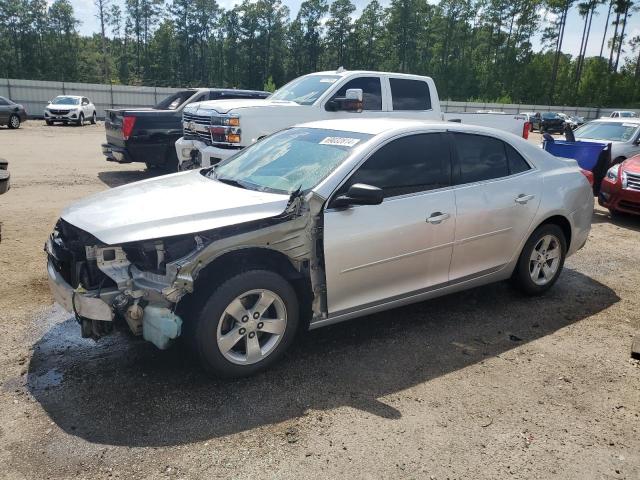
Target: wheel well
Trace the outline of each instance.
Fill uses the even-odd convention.
[[[542,222],[540,226],[547,224],[552,224],[556,225],[561,228],[565,237],[566,242],[567,246],[567,250],[569,250],[571,242],[571,225],[567,218],[560,215],[556,215],[549,218]]]
[[[277,273],[290,282],[296,293],[300,306],[301,321],[309,318],[311,311],[312,292],[309,274],[304,273],[308,266],[303,264],[302,273],[296,269],[287,256],[280,252],[266,248],[243,248],[223,254],[205,267],[199,274],[195,281],[193,292],[180,301],[183,308],[199,308],[208,296],[198,294],[202,292],[210,292],[221,283],[231,277],[244,271],[259,269],[269,270]]]

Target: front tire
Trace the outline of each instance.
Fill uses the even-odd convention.
[[[45,120],[46,124],[46,125],[51,126],[52,126],[54,122],[49,120]]]
[[[94,125],[96,124],[97,116],[96,117],[96,112],[94,111],[90,121],[91,124]]]
[[[554,224],[544,224],[534,231],[527,241],[521,253],[512,279],[516,287],[524,293],[532,296],[544,294],[557,280],[562,270],[566,256],[567,244],[562,228]]]
[[[289,282],[275,272],[264,270],[250,270],[238,274],[221,283],[210,295],[203,307],[187,326],[186,333],[188,342],[194,349],[205,369],[220,377],[234,378],[252,375],[267,368],[279,359],[295,338],[299,322],[299,306],[295,291]]]
[[[84,124],[84,115],[81,113],[79,117],[77,122],[77,126],[83,126]]]
[[[9,121],[8,125],[10,129],[18,129],[20,126],[21,122],[19,116],[13,113],[9,119]]]

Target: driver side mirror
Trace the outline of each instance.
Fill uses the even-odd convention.
[[[347,89],[344,97],[337,97],[327,102],[326,107],[327,111],[346,111],[358,113],[361,113],[363,109],[363,89]]]
[[[351,186],[346,193],[338,196],[334,198],[330,205],[331,208],[344,208],[356,205],[376,205],[382,203],[384,196],[383,190],[377,187],[360,183],[358,183]]]

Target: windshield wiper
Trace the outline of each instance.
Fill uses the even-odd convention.
[[[223,183],[233,186],[245,189],[249,188],[245,185],[236,180],[228,178],[222,177],[217,177],[216,175],[215,179]]]

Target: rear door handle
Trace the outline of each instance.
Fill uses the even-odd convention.
[[[450,218],[450,214],[446,213],[438,212],[434,212],[425,220],[429,223],[434,224],[439,224],[444,221]]]
[[[534,198],[535,198],[535,195],[531,195],[521,194],[516,197],[515,202],[519,204],[525,204]]]

